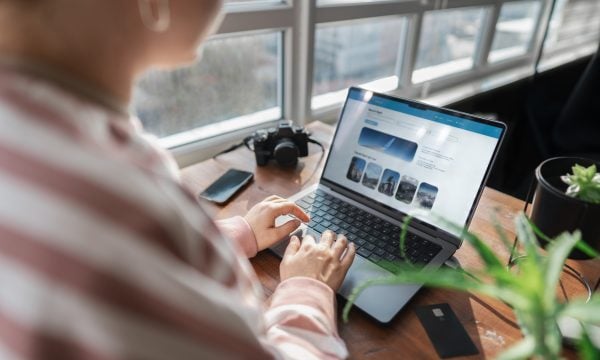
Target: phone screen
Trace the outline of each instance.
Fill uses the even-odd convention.
[[[235,169],[230,169],[214,182],[206,189],[202,192],[199,196],[215,203],[222,204],[231,199],[235,193],[252,180],[253,174],[249,172]]]

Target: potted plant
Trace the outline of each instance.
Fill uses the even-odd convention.
[[[478,269],[457,269],[443,268],[435,270],[423,269],[411,264],[382,262],[380,265],[394,270],[394,276],[368,281],[354,289],[343,311],[343,319],[347,321],[349,311],[354,301],[365,288],[373,285],[407,283],[421,283],[427,286],[447,288],[475,293],[499,299],[511,306],[518,320],[523,335],[523,339],[500,355],[499,359],[523,359],[527,358],[556,359],[560,358],[562,347],[562,340],[558,324],[561,319],[567,317],[576,319],[583,325],[584,333],[580,346],[582,356],[591,359],[600,359],[600,353],[597,348],[585,334],[586,327],[600,324],[600,294],[596,294],[588,301],[584,299],[573,300],[566,304],[558,301],[556,290],[564,264],[568,255],[575,246],[590,256],[598,256],[598,253],[581,241],[580,231],[562,233],[554,239],[549,239],[538,230],[523,213],[516,218],[517,237],[520,246],[516,248],[516,257],[521,259],[511,269],[497,257],[489,246],[474,234],[463,230],[463,238],[473,246],[484,265]],[[399,251],[403,253],[404,243],[410,218],[406,219],[402,231]],[[497,226],[498,234],[510,251],[511,245],[503,231]],[[548,244],[545,252],[539,246],[536,234],[546,240]],[[515,277],[515,270],[520,273]]]
[[[565,231],[573,231],[578,228],[581,232],[583,239],[595,249],[600,249],[600,176],[597,172],[597,168],[600,164],[588,159],[566,157],[550,158],[542,163],[535,169],[535,178],[537,183],[532,204],[531,220],[542,232],[550,237],[554,237]],[[587,258],[585,253],[575,249],[568,257],[576,259],[583,259]],[[543,239],[539,240],[544,243]]]

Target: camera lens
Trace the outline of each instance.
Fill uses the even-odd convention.
[[[283,139],[278,142],[274,149],[273,154],[274,158],[280,166],[287,167],[293,167],[297,164],[298,160],[298,156],[299,152],[297,147],[294,142],[289,139]]]

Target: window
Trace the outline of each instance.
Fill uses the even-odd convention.
[[[488,60],[491,62],[495,62],[526,54],[530,46],[536,22],[538,18],[541,6],[539,1],[519,1],[503,4],[496,26],[494,38]]]
[[[259,114],[262,119],[271,120],[281,118],[280,83],[280,57],[281,37],[279,33],[268,33],[255,35],[241,36],[209,41],[202,50],[201,61],[187,68],[170,71],[155,71],[146,75],[140,82],[134,94],[133,101],[134,110],[138,115],[147,130],[161,137],[171,136],[182,132],[228,120],[231,128],[251,125],[255,122],[248,119],[248,114]],[[227,130],[222,127],[228,124],[221,124],[220,131]],[[246,116],[243,120],[235,121],[241,116]],[[205,135],[211,132],[205,130]]]
[[[372,19],[342,24],[330,24],[318,25],[315,36],[315,49],[312,94],[313,92],[312,108],[318,108],[343,101],[346,89],[353,85],[362,85],[378,91],[388,91],[398,88],[398,65],[401,42],[404,38],[406,22],[405,18],[385,18],[376,20]]]
[[[483,8],[461,8],[449,10],[425,12],[422,25],[416,63],[412,78],[413,83],[420,83],[440,77],[467,70],[473,67],[475,53],[481,33],[481,25],[485,14]]]
[[[153,71],[141,79],[133,95],[132,108],[149,131],[157,135],[165,146],[178,148],[176,153],[187,159],[199,159],[217,149],[201,150],[224,141],[238,141],[255,129],[285,118],[302,125],[314,119],[335,120],[348,87],[357,86],[410,98],[433,96],[439,105],[530,75],[542,48],[542,63],[556,64],[574,60],[595,51],[600,37],[600,0],[279,0],[225,0],[225,18],[216,35],[204,47],[204,59],[188,68],[172,71]],[[228,135],[203,142],[197,141],[224,134]],[[549,6],[556,3],[550,20]],[[541,42],[547,29],[547,35],[543,48]]]
[[[557,0],[551,21],[549,27],[547,37],[544,45],[545,51],[554,51],[589,42],[597,42],[600,34],[600,2],[596,0]]]
[[[538,71],[548,69],[590,54],[594,52],[598,49],[598,41],[600,38],[600,2],[597,0],[557,0],[554,7],[547,31],[546,39],[543,45],[541,60],[538,66]]]

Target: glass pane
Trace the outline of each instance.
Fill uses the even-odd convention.
[[[406,18],[397,17],[373,20],[331,25],[319,25],[316,30],[315,37],[315,53],[313,91],[313,96],[326,94],[346,89],[352,85],[362,85],[371,82],[373,90],[386,91],[394,89],[398,86],[397,66],[400,43],[404,38],[406,23]],[[338,102],[343,100],[343,94],[341,99],[337,96],[329,101],[322,97],[313,98],[313,108],[328,105],[333,101]]]
[[[345,5],[355,3],[376,2],[380,2],[383,0],[317,0],[317,4],[318,6],[325,5]],[[301,1],[303,0],[298,0]]]
[[[239,3],[279,3],[285,0],[225,0],[224,3],[234,3],[232,4]]]
[[[266,120],[272,120],[280,117],[279,85],[280,81],[280,61],[279,57],[281,39],[280,32],[258,35],[234,37],[209,41],[203,49],[201,60],[189,67],[170,71],[152,71],[142,78],[134,92],[133,101],[133,109],[149,132],[163,137],[249,114],[259,114]],[[242,122],[229,124],[236,128],[252,125]],[[224,131],[222,123],[220,129]]]
[[[529,47],[536,21],[538,17],[541,6],[540,2],[536,1],[526,1],[522,2],[512,2],[503,4],[496,27],[494,39],[488,61],[493,62],[525,54]]]
[[[475,54],[481,32],[481,26],[485,13],[483,8],[462,8],[447,10],[426,12],[422,23],[420,39],[415,67],[412,77],[413,83],[418,83],[472,68]]]
[[[597,42],[600,34],[600,1],[596,0],[557,0],[555,7],[550,23],[547,37],[544,46],[544,52],[549,51],[572,47],[583,44],[593,42]]]

